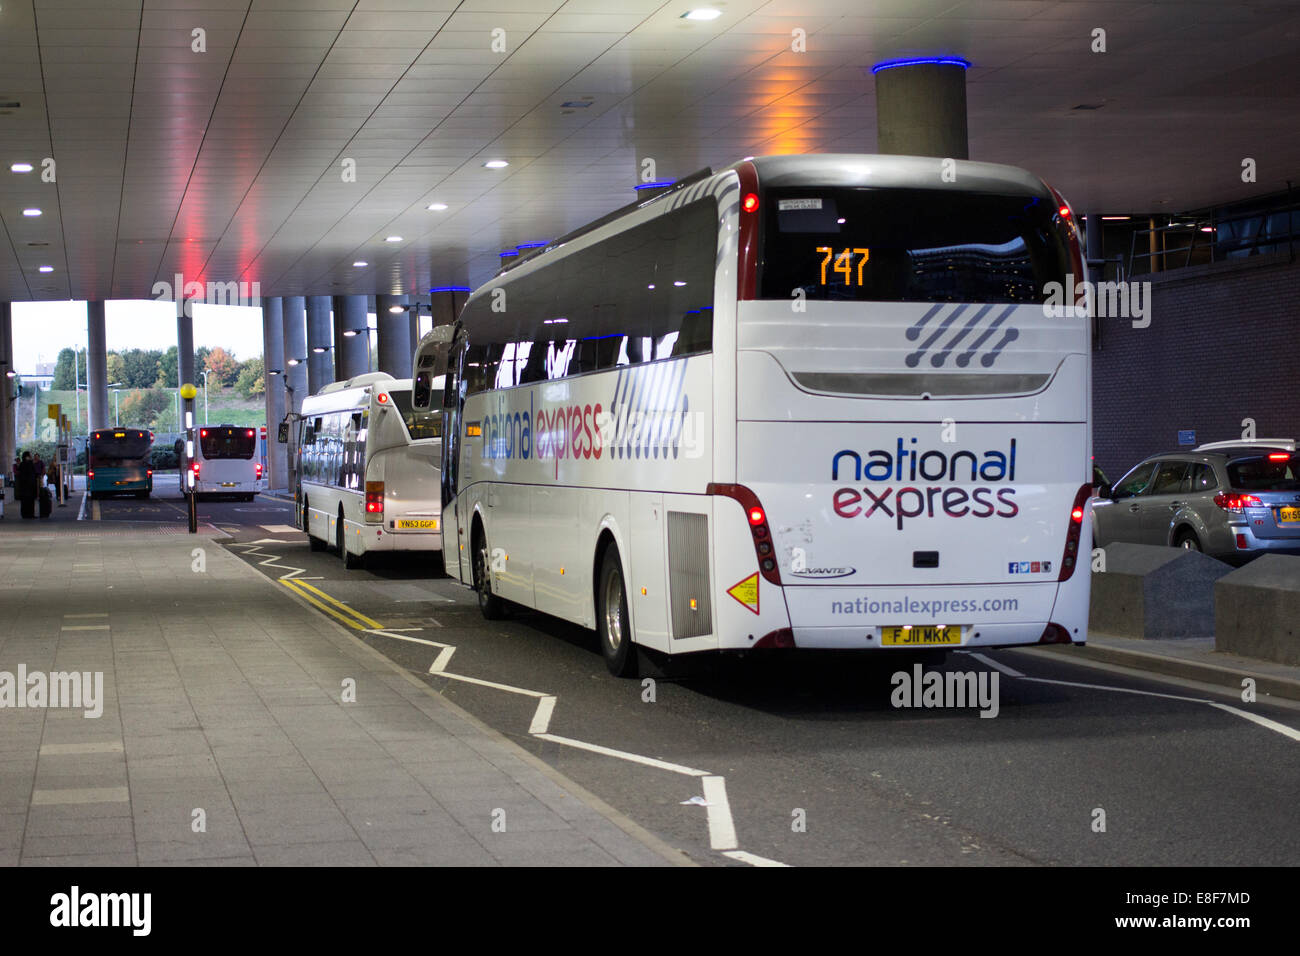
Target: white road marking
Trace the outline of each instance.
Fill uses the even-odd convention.
[[[448,664],[456,649],[454,646],[447,645],[440,653],[430,666],[429,673],[441,673]]]
[[[101,612],[97,613],[89,613],[67,614],[62,615],[65,618],[105,618],[109,616],[107,613]]]
[[[976,659],[1009,677],[1016,678],[1024,678],[1024,674],[1006,665],[996,661],[983,654],[968,650],[967,654],[971,657]]]
[[[547,733],[551,717],[557,700],[556,696],[547,696],[540,699],[528,731],[531,735],[539,735]]]
[[[1260,715],[1206,698],[1202,698],[1162,693],[1138,689],[1032,677],[1018,676],[1027,681],[1047,684],[1130,694],[1207,705],[1250,721],[1296,741],[1300,742],[1300,731]],[[982,659],[982,655],[972,655]]]
[[[438,676],[486,687],[510,693],[538,698],[549,696],[543,692],[520,688],[472,677],[444,672],[438,672]]]
[[[738,845],[737,838],[726,792],[725,779],[721,776],[704,776],[702,781],[705,798],[707,802],[707,821],[710,838],[711,848],[715,850],[735,850]]]
[[[269,533],[289,533],[306,534],[299,529],[295,527],[282,524],[277,525],[261,525],[260,527],[265,531]]]
[[[404,634],[394,633],[390,631],[405,629],[364,629],[365,632],[387,637],[398,640],[440,648],[445,648],[449,645],[427,639],[410,637]],[[421,630],[417,628],[413,630]]]
[[[1300,742],[1300,731],[1265,717],[1228,705],[1217,702],[1209,701],[1210,705],[1241,717],[1295,740]]]
[[[540,739],[635,763],[692,777],[708,777],[707,771],[699,770],[681,765],[574,739],[546,733],[533,735]]]
[[[110,630],[110,625],[63,625],[60,630],[69,631]]]
[[[776,867],[789,868],[787,864],[752,854],[742,850],[725,851],[722,855],[758,867]]]

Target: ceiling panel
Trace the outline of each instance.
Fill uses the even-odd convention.
[[[1276,0],[730,0],[714,22],[681,20],[690,3],[638,0],[7,0],[0,7],[0,92],[23,103],[0,121],[0,299],[149,297],[154,280],[257,280],[266,294],[413,292],[438,284],[478,284],[497,267],[502,248],[559,234],[632,199],[644,157],[666,178],[764,151],[871,151],[876,144],[873,63],[896,56],[958,53],[972,61],[967,87],[972,156],[1025,165],[1054,183],[1081,209],[1143,211],[1191,208],[1282,189],[1300,166],[1300,3]],[[57,159],[57,181],[7,172],[9,162]],[[1260,183],[1239,182],[1243,156],[1258,158]],[[1107,29],[1108,53],[1091,53],[1092,29]],[[194,28],[206,30],[207,53],[190,48]],[[806,52],[791,50],[795,29],[806,31]],[[503,171],[482,168],[489,157],[509,160]],[[491,47],[496,29],[505,30],[505,52]],[[43,209],[39,219],[20,216],[28,205]]]

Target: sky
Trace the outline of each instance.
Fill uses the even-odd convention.
[[[17,370],[21,373],[33,373],[37,361],[53,363],[63,347],[85,347],[87,342],[86,303],[82,301],[14,302],[12,306],[13,343]],[[133,348],[165,350],[176,343],[177,328],[175,302],[111,300],[105,306],[107,346],[110,351],[121,351]],[[263,350],[261,308],[200,304],[193,306],[195,346],[223,347],[241,361],[261,355]]]

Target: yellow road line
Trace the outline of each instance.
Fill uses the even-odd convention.
[[[358,630],[375,629],[382,629],[383,625],[304,581],[290,578],[280,579],[280,583],[294,590],[310,603],[351,627]]]

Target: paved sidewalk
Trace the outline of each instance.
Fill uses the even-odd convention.
[[[0,865],[262,864],[379,865],[665,865],[686,859],[458,708],[206,538],[138,530],[83,535],[86,521],[55,534],[0,534]],[[102,672],[102,717],[86,718],[83,707],[13,707],[19,667],[27,672]],[[348,682],[355,682],[355,703],[341,700]]]
[[[1243,678],[1254,679],[1258,696],[1273,696],[1300,701],[1300,668],[1216,651],[1213,637],[1172,640],[1142,640],[1090,632],[1087,645],[1082,648],[1065,646],[1040,648],[1043,652],[1060,654],[1067,657],[1074,655],[1101,662],[1219,685],[1237,692],[1241,692]]]

